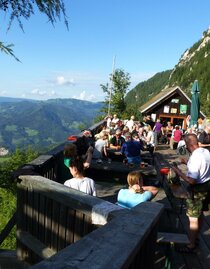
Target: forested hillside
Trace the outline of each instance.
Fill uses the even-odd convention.
[[[147,81],[139,83],[138,85],[127,94],[126,99],[127,107],[132,106],[132,104],[137,102],[139,107],[159,92],[165,87],[178,86],[191,98],[191,89],[194,81],[198,80],[200,91],[201,110],[206,114],[206,116],[210,117],[210,51],[210,29],[209,29],[203,33],[203,37],[190,48],[185,51],[181,57],[178,63],[173,70],[169,70],[159,73],[158,73]]]
[[[0,115],[1,119],[0,124],[0,147],[4,147],[13,150],[18,147],[25,148],[29,145],[37,150],[42,150],[45,148],[52,147],[66,140],[69,135],[78,133],[83,129],[92,125],[94,119],[99,112],[101,105],[100,103],[93,103],[91,102],[73,99],[54,99],[45,101],[23,100],[14,100],[7,102],[5,100],[0,98]]]

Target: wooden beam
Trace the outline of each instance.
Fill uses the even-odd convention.
[[[17,217],[16,210],[15,212],[11,218],[8,222],[5,227],[0,234],[0,246],[2,243],[9,234],[14,226],[15,226],[16,222],[16,215]]]
[[[36,254],[43,259],[46,259],[50,257],[56,253],[55,251],[49,248],[37,239],[30,234],[29,233],[18,230],[17,231],[17,237],[20,242],[26,246]]]

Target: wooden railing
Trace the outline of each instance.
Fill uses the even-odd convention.
[[[121,209],[118,206],[95,197],[90,196],[69,188],[61,184],[65,180],[62,174],[63,166],[63,149],[64,143],[45,155],[41,155],[36,159],[22,167],[14,173],[14,177],[18,178],[17,205],[17,255],[20,260],[28,261],[30,265],[41,261],[42,262],[31,268],[62,268],[70,264],[72,268],[94,268],[95,264],[99,264],[97,268],[141,268],[153,268],[154,251],[157,233],[157,227],[160,216],[162,212],[162,205],[155,203],[144,203],[131,210]],[[98,125],[92,127],[93,132],[97,133],[97,130],[103,122]]]
[[[95,268],[95,262],[99,263],[97,268],[139,268],[139,266],[145,266],[142,268],[153,268],[154,254],[157,232],[158,221],[162,211],[162,205],[155,203],[144,203],[131,210],[123,209],[111,203],[98,198],[87,195],[40,176],[21,176],[18,185],[17,230],[17,236],[18,240],[17,254],[19,258],[32,264],[46,258],[53,257],[42,262],[31,268],[62,268],[68,265],[74,266],[78,269],[77,264],[81,264],[79,268]],[[98,229],[99,225],[103,228]]]

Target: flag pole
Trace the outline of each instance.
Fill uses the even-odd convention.
[[[110,92],[109,98],[108,111],[108,115],[110,115],[111,105],[112,91],[113,84],[113,80],[115,69],[116,56],[113,57],[112,73],[111,79]]]

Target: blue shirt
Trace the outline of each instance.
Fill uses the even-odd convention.
[[[142,148],[142,146],[140,142],[138,141],[133,140],[129,140],[127,141],[122,145],[121,152],[123,154],[127,157],[131,157],[140,156],[140,152]]]
[[[118,194],[117,200],[118,204],[119,205],[126,208],[131,208],[139,204],[140,203],[145,202],[151,200],[152,196],[152,194],[150,191],[146,191],[142,193],[136,193],[132,192],[128,189],[121,189]]]

